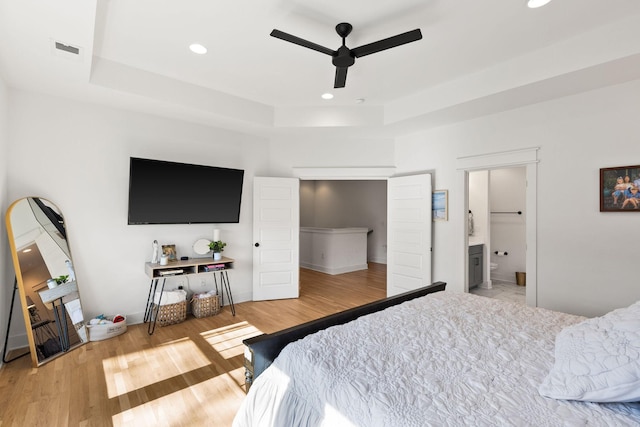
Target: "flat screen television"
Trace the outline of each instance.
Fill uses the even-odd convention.
[[[207,223],[239,223],[244,172],[243,170],[130,157],[130,164],[128,214],[128,224],[184,224]]]

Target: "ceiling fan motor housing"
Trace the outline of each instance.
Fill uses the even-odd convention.
[[[343,45],[337,51],[337,55],[333,57],[332,62],[334,66],[339,67],[349,67],[355,63],[355,58],[350,49]]]

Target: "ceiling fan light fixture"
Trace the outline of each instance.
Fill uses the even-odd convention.
[[[527,0],[527,6],[530,8],[538,8],[543,6],[549,3],[552,0]]]
[[[197,43],[194,43],[190,45],[189,48],[192,52],[197,54],[202,55],[207,53],[207,49],[206,47],[202,45]]]

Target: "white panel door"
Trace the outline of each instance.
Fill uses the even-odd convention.
[[[253,301],[260,300],[294,298],[299,297],[299,179],[293,178],[254,177],[254,207],[253,232],[254,240],[253,263]]]
[[[387,219],[388,223],[387,250],[387,295],[391,296],[422,287],[431,283],[431,261],[432,197],[431,174],[397,177],[388,179],[388,196]]]

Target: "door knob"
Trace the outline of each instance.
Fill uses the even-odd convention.
[[[261,245],[259,243],[255,243],[254,245],[255,247],[259,247]]]

